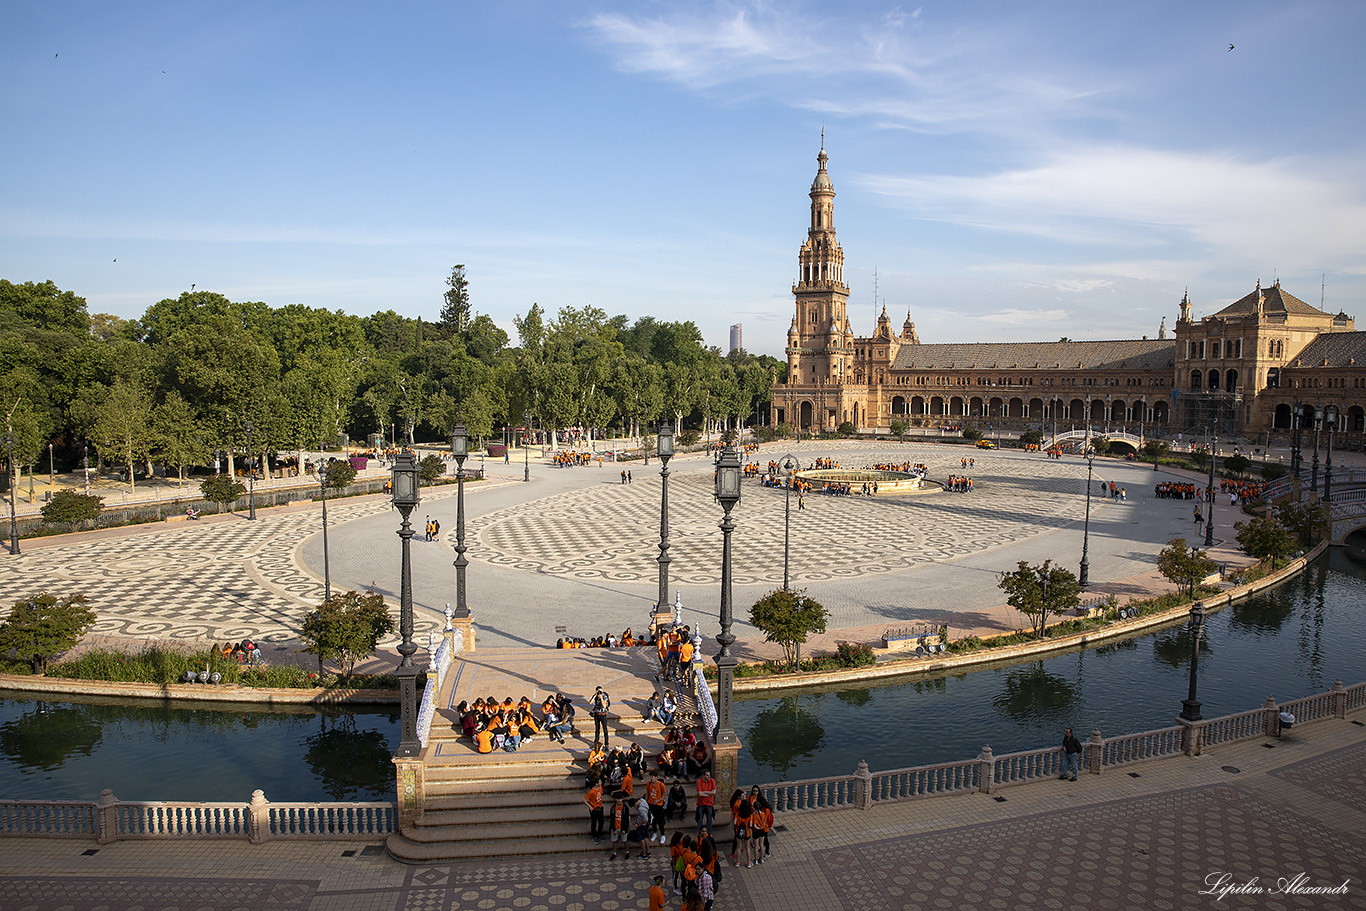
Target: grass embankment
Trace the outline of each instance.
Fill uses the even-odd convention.
[[[213,649],[181,650],[153,644],[135,653],[106,649],[90,650],[72,659],[48,665],[45,676],[50,678],[164,685],[183,683],[186,673],[206,670],[222,675],[218,686],[233,686],[292,689],[395,689],[399,686],[393,675],[356,675],[349,677],[333,674],[318,675],[295,665],[252,666],[240,664]],[[27,662],[0,657],[0,674],[31,675],[32,669]]]

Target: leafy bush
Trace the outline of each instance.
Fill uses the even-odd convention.
[[[1020,438],[1020,442],[1025,445],[1039,445],[1042,443],[1044,436],[1043,432],[1039,430],[1029,430],[1022,434]]]
[[[93,520],[99,516],[103,506],[103,497],[84,494],[69,488],[65,488],[58,491],[40,510],[45,522],[70,526]]]
[[[422,485],[430,485],[445,473],[445,461],[439,456],[435,454],[428,454],[419,463],[419,477]]]
[[[220,686],[241,686],[267,688],[306,689],[317,687],[335,687],[397,689],[395,678],[391,674],[354,676],[344,680],[335,675],[319,676],[295,665],[242,665],[213,648],[194,650],[157,645],[150,645],[135,653],[106,649],[92,650],[70,660],[51,665],[46,675],[57,678],[166,685],[182,682],[187,671],[197,673],[205,669],[221,674]]]
[[[908,424],[903,420],[898,419],[891,421],[889,427],[889,433],[899,437],[905,433],[908,428]]]
[[[1267,463],[1260,469],[1260,475],[1263,480],[1270,482],[1280,479],[1288,474],[1288,469],[1281,464]]]
[[[206,501],[230,506],[243,496],[246,492],[246,486],[227,475],[217,474],[202,482],[200,486],[201,494]]]
[[[969,441],[976,441],[982,438],[982,433],[978,430],[974,428],[965,428],[962,432],[962,439]]]
[[[306,644],[304,651],[317,656],[320,670],[324,661],[333,661],[345,666],[347,678],[351,676],[356,661],[373,655],[380,639],[393,631],[394,625],[382,595],[372,592],[363,595],[353,590],[335,595],[305,617],[300,637]]]
[[[695,429],[688,429],[677,432],[676,438],[677,444],[683,446],[691,446],[697,444],[699,437],[699,432]]]
[[[856,430],[855,425],[850,421],[844,421],[837,427],[837,433],[843,436],[851,436],[855,434]]]

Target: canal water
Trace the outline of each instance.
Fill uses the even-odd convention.
[[[739,776],[747,783],[849,774],[865,759],[873,771],[970,758],[988,742],[997,754],[1056,744],[1070,725],[1084,740],[1095,727],[1108,737],[1172,725],[1186,694],[1191,640],[1181,624],[1094,649],[930,679],[735,700],[733,720],[743,743]],[[93,799],[106,787],[125,800],[246,800],[256,787],[276,801],[393,799],[391,756],[400,734],[397,712],[270,712],[136,705],[93,699],[70,703],[0,697],[0,797],[14,799]],[[1199,695],[1207,718],[1254,708],[1270,694],[1282,701],[1326,690],[1337,677],[1349,684],[1366,680],[1366,564],[1337,548],[1294,581],[1210,615],[1201,647]]]

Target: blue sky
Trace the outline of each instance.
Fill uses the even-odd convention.
[[[1366,68],[1359,57],[1366,12],[1363,2],[1041,3],[419,3],[12,3],[0,11],[0,98],[9,134],[0,151],[0,278],[53,281],[86,297],[92,310],[129,317],[194,285],[239,299],[436,318],[450,266],[466,263],[474,307],[506,327],[534,301],[549,309],[593,304],[611,313],[697,321],[709,343],[725,347],[727,326],[742,321],[748,350],[781,356],[821,129],[825,129],[855,332],[868,334],[880,301],[898,321],[909,307],[923,341],[1140,337],[1173,320],[1186,287],[1201,315],[1277,278],[1295,295],[1326,308],[1366,319]]]

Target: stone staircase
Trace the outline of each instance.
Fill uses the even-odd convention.
[[[585,714],[585,699],[576,698],[578,736],[568,735],[563,746],[540,734],[515,753],[478,754],[470,740],[460,736],[452,710],[440,709],[423,753],[425,794],[422,815],[387,839],[388,852],[397,860],[412,863],[436,863],[549,854],[607,852],[607,842],[595,846],[589,834],[589,814],[582,801],[586,788],[586,759],[593,732],[592,718]],[[614,691],[613,719],[609,725],[611,746],[639,743],[650,760],[663,749],[663,731],[659,722],[642,720],[640,693],[656,686],[647,675],[642,681],[637,675],[632,698],[620,699]],[[691,812],[686,820],[673,820],[673,829],[692,825]],[[644,780],[636,783],[635,796],[643,796]],[[689,809],[693,803],[693,788],[689,783]],[[483,652],[479,659],[488,661],[493,652]],[[616,689],[626,689],[619,680]]]

